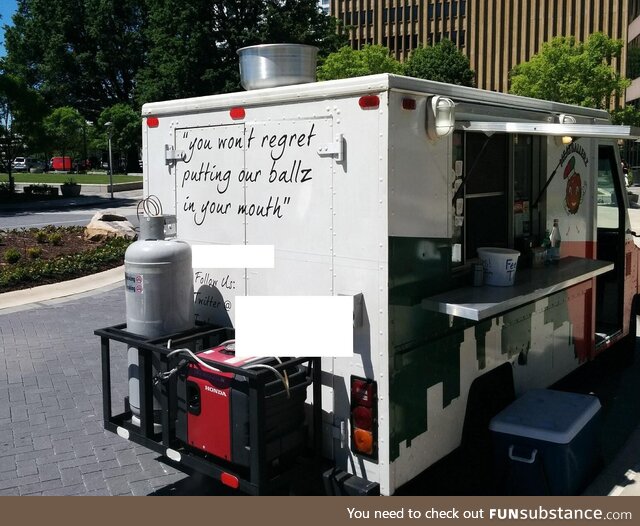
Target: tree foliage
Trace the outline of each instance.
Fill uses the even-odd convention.
[[[24,78],[27,84],[39,90],[51,107],[73,106],[90,119],[95,121],[101,110],[118,102],[132,102],[134,93],[135,77],[146,56],[146,46],[142,31],[146,18],[146,4],[144,0],[18,0],[18,9],[13,18],[13,27],[4,27],[8,70]]]
[[[315,45],[325,54],[336,49],[346,42],[346,38],[336,34],[335,20],[323,14],[315,0],[247,0],[241,2],[230,0],[192,0],[181,5],[181,9],[176,10],[173,0],[148,0],[149,22],[145,32],[150,48],[146,63],[138,78],[138,102],[143,102],[240,90],[237,50],[245,46],[266,43],[288,42]]]
[[[385,73],[402,74],[404,70],[402,63],[391,56],[388,48],[378,45],[366,45],[360,50],[353,50],[350,46],[345,46],[335,52],[328,55],[324,62],[318,69],[318,80],[329,80],[355,77],[374,74]]]
[[[518,65],[511,71],[511,93],[560,102],[604,109],[609,107],[613,97],[618,97],[629,84],[628,80],[616,73],[610,65],[612,59],[620,57],[623,41],[611,39],[603,33],[594,33],[583,43],[579,42],[573,37],[557,37],[543,44],[541,51],[526,62]]]
[[[73,152],[80,152],[83,139],[83,135],[86,124],[86,122],[82,115],[74,108],[66,106],[54,109],[45,119],[44,122],[45,129],[50,137],[54,148],[60,152],[63,156]]]
[[[92,148],[105,150],[108,146],[108,131],[105,123],[110,122],[112,146],[116,151],[119,157],[127,167],[127,171],[138,171],[138,164],[139,150],[141,146],[141,118],[138,112],[134,111],[128,104],[117,104],[102,111],[94,130]]]
[[[44,103],[38,93],[28,87],[24,81],[17,76],[9,74],[0,67],[0,161],[9,174],[9,182],[11,193],[14,189],[14,180],[11,171],[13,158],[27,147],[42,141],[41,126],[41,120],[46,110]]]
[[[405,64],[405,74],[409,76],[465,86],[474,86],[475,74],[470,68],[469,59],[457,49],[453,42],[445,39],[432,46],[426,47],[420,47],[412,51]]]

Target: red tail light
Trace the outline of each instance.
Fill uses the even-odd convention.
[[[155,128],[159,126],[159,120],[157,117],[153,116],[149,116],[146,120],[149,128]]]
[[[375,381],[351,376],[351,441],[352,449],[355,453],[377,459],[377,386]]]

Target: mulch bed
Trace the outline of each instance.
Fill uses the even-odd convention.
[[[84,227],[47,227],[40,229],[0,230],[0,272],[10,267],[14,267],[18,265],[27,265],[35,261],[53,260],[65,256],[71,256],[97,248],[104,244],[104,241],[89,241],[84,238]],[[42,276],[36,283],[32,281],[12,284],[8,287],[0,285],[0,293],[58,282],[60,278]],[[16,263],[10,264],[5,261],[5,252],[12,247],[20,252],[22,258]],[[122,265],[122,261],[100,264],[98,271],[106,270]],[[93,273],[94,272],[80,272],[65,276],[63,280],[72,279]],[[29,255],[29,248],[41,249],[38,257],[34,258]],[[49,240],[49,236],[55,233],[60,235],[59,241],[55,244]],[[43,233],[39,242],[37,237],[39,232]],[[42,237],[47,237],[43,242]]]

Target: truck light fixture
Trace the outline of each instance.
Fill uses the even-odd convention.
[[[155,128],[159,126],[159,120],[157,117],[153,116],[150,116],[146,118],[147,126],[150,128]]]
[[[231,108],[229,113],[232,120],[240,120],[245,118],[246,112],[245,114],[245,109],[241,107],[233,107],[235,108]]]
[[[380,104],[380,98],[376,95],[366,95],[359,98],[359,106],[363,109],[374,109],[378,108]]]
[[[375,381],[364,378],[360,378],[351,376],[351,410],[350,414],[351,428],[351,447],[354,452],[377,460],[377,385]]]
[[[367,455],[372,455],[374,446],[373,441],[373,433],[359,429],[355,429],[353,437],[354,449],[359,453]]]
[[[372,409],[360,406],[359,406],[354,408],[352,412],[352,416],[354,427],[366,430],[371,432],[372,420]]]
[[[237,489],[239,486],[239,482],[238,478],[233,475],[229,474],[230,473],[223,472],[220,477],[220,481],[225,485],[234,489]]]
[[[575,124],[576,120],[574,116],[565,114],[561,114],[557,117],[560,124]],[[557,145],[564,146],[568,145],[573,142],[573,138],[570,136],[556,136],[555,139]]]
[[[427,109],[427,119],[426,126],[429,139],[434,140],[445,137],[453,133],[455,125],[455,104],[451,99],[440,96],[433,96],[428,100]]]

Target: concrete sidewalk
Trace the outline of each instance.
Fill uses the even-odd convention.
[[[0,294],[0,315],[7,309],[12,309],[12,311],[19,307],[26,308],[31,308],[35,305],[51,300],[63,298],[101,289],[122,282],[124,274],[124,266],[120,266],[100,273],[58,283],[14,291]]]

